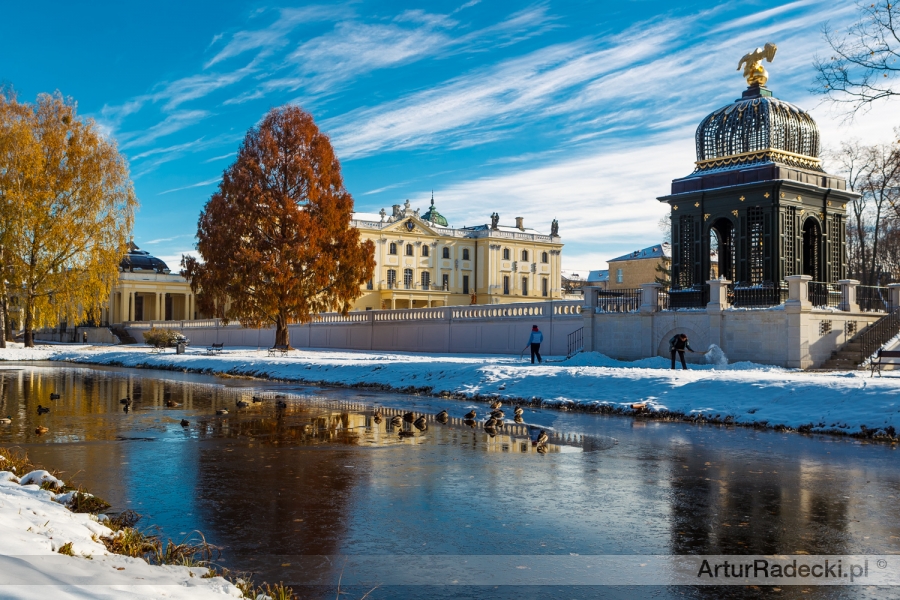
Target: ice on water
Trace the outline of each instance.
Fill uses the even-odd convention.
[[[724,367],[728,365],[727,357],[722,349],[715,344],[711,344],[705,355],[706,362],[715,366]]]

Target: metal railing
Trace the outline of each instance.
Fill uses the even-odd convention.
[[[748,286],[729,286],[729,299],[733,307],[749,308],[777,306],[785,302],[788,298],[789,291],[787,285],[783,283],[777,284],[771,282],[758,285]]]
[[[869,326],[855,338],[860,342],[860,352],[861,350],[860,362],[864,361],[887,342],[892,338],[900,333],[900,309],[894,309],[877,321]]]
[[[690,288],[671,289],[668,294],[668,310],[703,308],[709,303],[709,284],[697,285]]]
[[[808,284],[808,298],[812,305],[817,308],[839,308],[842,303],[842,293],[840,285],[821,282],[810,281]]]
[[[568,358],[582,351],[584,347],[583,340],[583,327],[582,327],[567,335],[567,358]]]
[[[856,299],[861,311],[876,312],[888,312],[891,308],[890,293],[890,289],[886,287],[874,286],[864,286],[860,285],[856,287]]]
[[[639,311],[642,301],[642,292],[641,288],[633,288],[629,289],[601,290],[597,291],[597,310],[601,312],[634,312]]]

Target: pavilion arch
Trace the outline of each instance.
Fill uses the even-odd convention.
[[[735,281],[736,271],[736,253],[735,236],[736,226],[732,219],[725,217],[718,217],[708,227],[709,244],[708,248],[712,248],[712,243],[714,238],[717,243],[718,251],[718,276],[724,276],[727,280]]]
[[[823,271],[824,267],[824,240],[822,224],[816,216],[810,215],[803,220],[801,228],[802,233],[801,252],[801,273],[812,277],[814,281],[824,281]]]

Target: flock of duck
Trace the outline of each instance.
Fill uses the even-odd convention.
[[[404,422],[409,423],[422,433],[428,429],[427,418],[423,415],[417,415],[413,412],[407,412],[402,417],[398,415],[390,419],[390,426],[399,430],[398,434],[400,438],[414,437],[415,431],[401,429]],[[490,404],[491,412],[483,424],[484,431],[493,438],[504,426],[505,413],[501,408],[503,403],[498,400]],[[539,453],[545,453],[547,449],[548,435],[542,428],[533,443]],[[236,399],[236,407],[240,409],[263,403],[263,398],[254,395],[249,402],[242,399]],[[477,413],[474,409],[463,415],[463,422],[474,429],[477,425]],[[445,409],[435,415],[435,420],[442,424],[447,424],[451,418]],[[515,423],[523,423],[523,407],[516,406],[513,411]],[[129,396],[119,401],[123,408],[123,412],[128,413],[133,402]],[[282,395],[275,395],[276,408],[284,409],[288,406]],[[376,424],[382,423],[384,417],[378,408],[374,410],[373,419]],[[40,404],[37,408],[38,417],[50,413],[51,409]],[[34,431],[38,436],[48,432],[49,428],[43,425],[38,425]],[[228,415],[229,411],[225,407],[216,409],[216,416]],[[9,416],[0,419],[0,425],[10,425],[13,419]],[[166,400],[165,405],[169,408],[174,408],[182,405],[171,400]],[[179,425],[187,428],[190,424],[189,420],[182,418]],[[58,400],[62,397],[57,393],[50,393],[50,400]]]
[[[423,415],[418,416],[413,412],[407,412],[402,417],[398,415],[391,418],[389,422],[390,426],[399,430],[397,435],[402,438],[415,436],[415,431],[401,429],[405,421],[422,433],[428,429],[427,418]],[[490,405],[491,412],[483,424],[484,431],[493,438],[504,426],[505,413],[501,408],[503,403],[499,399]],[[548,434],[542,428],[533,443],[539,453],[543,453],[547,451]],[[477,425],[477,413],[474,409],[463,415],[463,423],[474,429]],[[445,409],[435,415],[435,420],[442,424],[447,424],[450,419],[450,415]],[[524,411],[522,407],[516,406],[513,411],[515,423],[524,423],[522,415]],[[384,418],[380,410],[376,408],[373,414],[373,419],[376,424],[381,424]]]

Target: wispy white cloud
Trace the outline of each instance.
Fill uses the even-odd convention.
[[[126,140],[120,145],[123,149],[146,146],[161,138],[177,132],[201,120],[210,114],[207,110],[184,110],[175,112],[167,116],[164,120],[145,130],[137,132],[127,132],[119,135],[120,140]]]
[[[170,237],[164,238],[155,239],[147,241],[143,241],[142,244],[147,245],[151,245],[168,242],[189,237],[194,237],[193,234],[183,234]]]
[[[163,195],[175,192],[216,184],[222,179],[221,176],[215,178],[185,186],[171,189],[161,192],[157,195]]]
[[[235,151],[231,152],[218,156],[212,157],[202,162],[208,163],[226,159],[236,155],[238,153]]]

